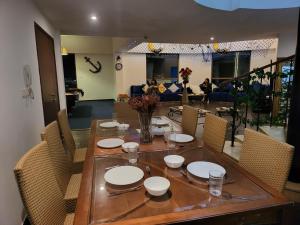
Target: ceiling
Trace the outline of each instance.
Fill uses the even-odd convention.
[[[240,9],[232,12],[216,10],[199,5],[192,0],[83,0],[34,0],[38,7],[56,28],[60,29],[62,34],[79,35],[107,36],[116,37],[128,37],[141,40],[146,35],[150,41],[159,42],[207,43],[210,37],[214,36],[216,41],[229,41],[259,39],[273,37],[277,37],[279,32],[294,31],[297,27],[298,16],[299,12],[297,8],[292,9],[260,10],[252,10]],[[90,15],[97,15],[98,21],[90,21]]]

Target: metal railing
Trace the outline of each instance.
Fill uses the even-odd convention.
[[[238,109],[239,99],[240,98],[239,93],[243,93],[245,95],[249,94],[239,90],[242,83],[242,88],[246,91],[244,87],[252,88],[249,83],[254,81],[251,77],[259,72],[265,73],[265,71],[267,68],[270,75],[276,72],[279,73],[280,65],[287,62],[291,71],[295,61],[295,55],[293,55],[288,57],[277,60],[279,61],[273,62],[271,60],[270,64],[257,68],[238,77],[222,82],[226,84],[231,83],[233,84],[233,95],[234,97],[232,113],[231,134],[231,145],[234,146],[235,135],[237,130],[236,121],[238,114],[240,110]],[[276,85],[277,79],[282,79],[277,76],[269,76],[265,78],[256,79],[255,81],[261,84],[260,88],[264,88],[264,82],[270,85],[269,89],[270,93],[269,99],[270,105],[270,109],[269,115],[269,125],[272,126],[274,118],[274,107],[278,102],[274,104],[274,100],[276,96]],[[286,102],[285,106],[286,114],[284,120],[284,126],[286,126],[288,121],[288,114],[290,98],[291,84],[291,76],[288,76],[287,87],[287,92],[285,96],[285,100]],[[255,111],[257,115],[256,120],[256,129],[258,130],[260,125],[261,119],[261,114],[265,113],[262,109],[258,107]],[[247,127],[248,120],[249,100],[247,100],[245,104],[244,123],[245,127]],[[264,99],[258,99],[259,101]]]

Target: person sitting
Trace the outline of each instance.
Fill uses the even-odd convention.
[[[204,82],[201,85],[200,83],[200,88],[204,93],[205,94],[204,101],[205,102],[207,103],[208,101],[208,96],[212,91],[212,84],[210,82],[209,78],[206,78]]]
[[[152,78],[153,79],[149,82],[148,80],[147,83],[147,84],[149,87],[147,91],[147,94],[153,94],[157,95],[158,93],[158,85],[156,79]]]

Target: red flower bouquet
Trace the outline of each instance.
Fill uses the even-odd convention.
[[[179,73],[182,79],[183,79],[183,83],[186,84],[189,82],[189,76],[191,75],[192,71],[190,68],[186,67],[185,70],[183,67],[179,72]]]

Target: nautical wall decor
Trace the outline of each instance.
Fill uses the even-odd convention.
[[[88,70],[92,73],[99,73],[101,71],[102,67],[101,63],[99,61],[95,62],[97,63],[97,65],[91,61],[92,60],[88,57],[84,57],[87,63],[89,63],[93,68],[94,69],[90,69]]]
[[[121,57],[119,56],[117,56],[116,59],[115,69],[118,71],[122,69],[123,67],[122,63],[121,62]]]

